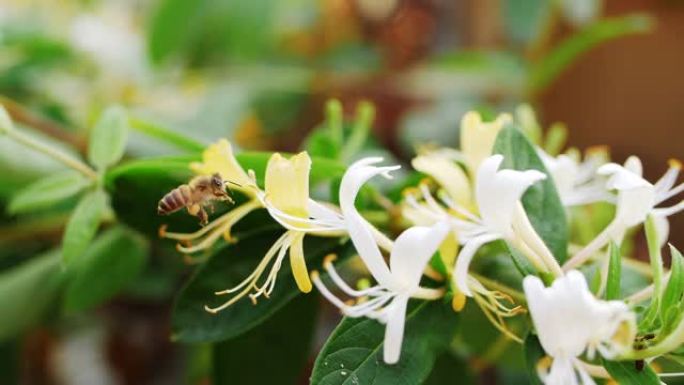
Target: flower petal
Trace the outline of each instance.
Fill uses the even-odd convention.
[[[501,114],[492,122],[483,122],[479,113],[472,111],[465,114],[462,119],[461,124],[460,138],[461,150],[472,177],[475,175],[482,161],[491,154],[494,143],[499,132],[504,126],[512,121],[512,117],[507,114]]]
[[[481,217],[488,228],[506,237],[512,236],[511,224],[513,220],[513,215],[518,202],[526,190],[537,181],[547,178],[545,174],[537,170],[518,171],[514,170],[498,170],[503,160],[503,156],[496,154],[484,160],[478,171],[475,194]]]
[[[303,245],[304,233],[294,233],[291,235],[290,256],[290,264],[293,277],[300,291],[304,293],[310,292],[312,288],[312,284],[310,280],[308,271],[306,265],[303,249]]]
[[[190,167],[193,172],[203,175],[211,175],[218,172],[224,180],[230,181],[242,186],[247,186],[253,183],[244,170],[239,164],[235,158],[233,152],[230,142],[225,139],[222,139],[217,142],[208,146],[202,155],[202,162],[191,162]]]
[[[386,325],[383,349],[383,355],[385,363],[390,364],[395,364],[399,361],[403,339],[405,324],[406,311],[409,298],[410,297],[401,295],[394,298],[392,302],[389,306]]]
[[[472,198],[469,179],[463,170],[455,163],[450,159],[437,153],[423,155],[416,157],[412,161],[412,165],[416,170],[424,173],[432,177],[443,188],[456,203],[464,207],[470,207]]]
[[[287,160],[278,153],[274,153],[269,160],[267,166],[265,176],[265,187],[266,197],[271,205],[287,214],[304,218],[308,218],[309,184],[309,175],[311,167],[311,160],[306,152],[301,152]]]
[[[371,165],[381,162],[382,158],[373,157],[362,159],[351,165],[342,178],[339,197],[341,209],[349,235],[360,257],[377,282],[386,287],[394,287],[395,282],[375,240],[371,224],[359,214],[355,206],[355,200],[362,185],[377,174],[390,178],[389,172],[396,170],[400,166],[384,167],[376,167]]]
[[[467,296],[472,296],[472,293],[468,285],[468,276],[469,266],[475,254],[480,247],[486,243],[499,239],[499,235],[487,234],[477,236],[469,240],[461,250],[457,258],[452,278],[457,288]]]
[[[395,240],[390,257],[390,267],[393,277],[404,287],[412,289],[418,287],[422,275],[430,259],[435,253],[448,234],[450,229],[449,224],[445,221],[441,221],[430,227],[420,226],[415,226],[406,230]]]

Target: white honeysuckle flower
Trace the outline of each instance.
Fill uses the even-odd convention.
[[[566,275],[556,279],[550,287],[545,287],[544,283],[536,276],[527,276],[522,283],[530,314],[542,347],[553,361],[550,368],[540,368],[540,376],[544,383],[549,385],[566,384],[579,384],[588,385],[594,383],[578,358],[586,352],[588,358],[592,360],[597,352],[605,358],[610,359],[629,349],[636,335],[636,316],[623,301],[604,301],[596,299],[588,288],[585,278],[579,271],[571,270]]]
[[[439,184],[453,201],[462,206],[468,207],[472,200],[472,194],[468,177],[462,168],[456,163],[454,158],[448,152],[440,151],[437,151],[417,156],[412,161],[412,165],[414,169],[430,176]]]
[[[608,190],[617,190],[616,212],[615,216],[609,225],[591,242],[564,264],[564,270],[572,269],[582,264],[612,240],[620,243],[628,229],[645,222],[649,215],[653,217],[656,225],[660,244],[662,245],[666,242],[669,232],[669,226],[668,217],[684,209],[684,200],[670,207],[656,207],[684,191],[684,183],[675,186],[682,165],[676,161],[671,161],[668,169],[665,173],[656,183],[652,184],[643,178],[641,161],[636,156],[632,156],[622,165],[611,163],[601,166],[597,172],[608,177],[606,184]]]
[[[363,300],[353,305],[349,305],[337,297],[325,286],[316,271],[312,273],[312,280],[323,296],[340,309],[346,316],[373,318],[386,325],[383,350],[384,361],[388,364],[394,364],[399,361],[404,332],[407,305],[410,298],[418,298],[431,300],[440,298],[444,294],[443,290],[424,288],[420,287],[420,281],[428,262],[450,231],[449,223],[442,221],[430,227],[414,226],[404,231],[395,241],[390,253],[389,268],[383,260],[381,265],[376,265],[371,273],[377,282],[375,286],[362,290],[354,290],[342,279],[333,266],[332,259],[328,259],[324,264],[330,278],[341,291],[354,298]],[[372,238],[361,234],[371,234],[370,224],[358,223],[364,229],[351,233],[352,239],[362,261],[374,260],[381,250]]]
[[[603,3],[603,0],[556,0],[558,1],[563,15],[566,20],[575,26],[580,27],[590,24],[600,16]]]
[[[566,207],[578,206],[603,201],[614,201],[614,197],[606,188],[605,178],[596,172],[602,164],[601,157],[589,155],[583,162],[579,162],[578,159],[570,154],[562,154],[554,158],[539,148],[538,153],[553,180],[562,203]]]
[[[460,142],[461,151],[471,176],[474,177],[482,161],[491,155],[496,138],[500,130],[507,124],[513,121],[511,115],[507,114],[501,114],[493,122],[483,122],[479,112],[471,111],[464,115],[461,121]]]
[[[475,189],[475,197],[479,212],[479,217],[471,214],[465,219],[451,219],[456,229],[460,243],[464,245],[457,258],[453,276],[454,282],[460,291],[468,296],[472,296],[468,281],[468,272],[471,261],[478,249],[484,244],[501,239],[511,242],[530,258],[531,262],[540,270],[560,272],[555,260],[529,222],[520,201],[525,191],[533,184],[546,178],[545,174],[537,170],[516,171],[518,170],[499,169],[504,159],[502,155],[493,155],[483,161],[478,171]]]

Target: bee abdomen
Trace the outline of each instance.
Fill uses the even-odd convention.
[[[191,190],[189,186],[185,185],[182,185],[177,188],[171,191],[167,194],[159,201],[158,208],[158,214],[163,215],[167,215],[177,211],[183,208],[190,202],[191,196]]]

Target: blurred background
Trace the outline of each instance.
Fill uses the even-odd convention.
[[[377,107],[373,129],[378,151],[398,162],[408,161],[419,144],[458,145],[459,122],[463,113],[475,107],[487,115],[514,110],[523,101],[532,105],[543,128],[560,121],[567,126],[570,146],[610,145],[614,158],[621,161],[629,154],[641,155],[650,178],[661,175],[668,158],[683,158],[684,96],[684,2],[676,0],[151,0],[1,0],[0,5],[0,100],[15,120],[45,140],[58,141],[70,151],[84,152],[89,127],[104,107],[114,103],[126,106],[140,126],[152,121],[204,142],[225,136],[242,149],[295,151],[322,120],[326,100],[337,97],[351,117],[358,101],[369,100]],[[174,345],[168,340],[171,299],[189,270],[167,256],[152,272],[147,272],[130,289],[91,313],[54,320],[32,322],[29,306],[24,320],[3,320],[2,305],[12,298],[0,299],[0,384],[207,384],[207,348]],[[64,217],[18,219],[5,213],[0,218],[0,268],[8,269],[58,241]],[[58,165],[0,137],[0,207],[19,188],[58,169]],[[129,156],[155,156],[177,151],[134,131],[127,147]],[[505,376],[481,361],[472,365],[476,383],[505,383]],[[681,240],[682,218],[673,224],[673,238]],[[322,331],[318,344],[328,335]]]

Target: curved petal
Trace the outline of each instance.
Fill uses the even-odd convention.
[[[449,233],[450,227],[446,221],[441,221],[430,227],[418,226],[411,227],[403,232],[395,241],[390,257],[390,267],[393,277],[405,288],[411,290],[418,287],[420,280],[429,261]]]
[[[304,293],[310,292],[312,288],[312,284],[310,280],[304,255],[303,246],[304,233],[299,233],[297,232],[290,235],[291,244],[289,249],[290,255],[290,264],[293,277],[300,291]]]
[[[512,117],[507,114],[501,114],[492,122],[483,122],[479,113],[472,111],[465,114],[461,121],[460,141],[461,149],[467,165],[472,176],[474,176],[479,168],[482,161],[490,155],[497,135],[504,125],[512,121]]]
[[[486,234],[475,237],[468,241],[458,254],[452,277],[454,283],[461,292],[470,297],[472,293],[468,285],[468,276],[469,266],[475,254],[480,247],[486,243],[499,239],[499,236],[491,234]]]
[[[666,244],[669,237],[670,227],[669,222],[667,216],[658,215],[654,212],[653,218],[656,230],[658,236],[659,244],[661,248]]]
[[[418,156],[414,158],[411,164],[416,170],[424,173],[435,179],[439,185],[443,187],[452,199],[458,204],[465,207],[470,207],[472,201],[470,183],[468,178],[464,171],[452,160],[437,153]]]
[[[476,185],[476,198],[482,220],[492,231],[500,233],[505,237],[512,236],[511,224],[513,220],[513,215],[518,202],[526,190],[537,181],[547,178],[545,174],[537,170],[518,171],[514,170],[498,170],[503,160],[503,156],[497,154],[486,159],[482,164],[479,170]]]
[[[387,320],[383,348],[383,355],[385,363],[390,364],[395,364],[399,361],[403,339],[405,324],[406,311],[409,298],[410,297],[401,295],[394,298],[388,309]]]
[[[232,147],[229,141],[225,139],[222,139],[217,142],[208,146],[202,155],[202,162],[191,162],[190,167],[193,172],[203,175],[210,175],[218,172],[224,180],[230,181],[242,186],[252,185],[253,182],[234,157]]]
[[[274,153],[269,160],[266,168],[265,177],[265,186],[266,198],[273,207],[290,215],[308,219],[309,181],[309,175],[311,167],[311,159],[305,151],[293,156],[289,159],[284,158],[278,153]]]
[[[349,235],[359,255],[377,282],[386,287],[394,287],[394,280],[375,240],[371,225],[358,212],[355,207],[355,200],[362,185],[376,175],[381,175],[391,179],[389,172],[397,169],[401,166],[383,167],[376,167],[371,165],[381,162],[382,158],[374,157],[361,159],[350,166],[342,179],[340,189],[340,206]]]

